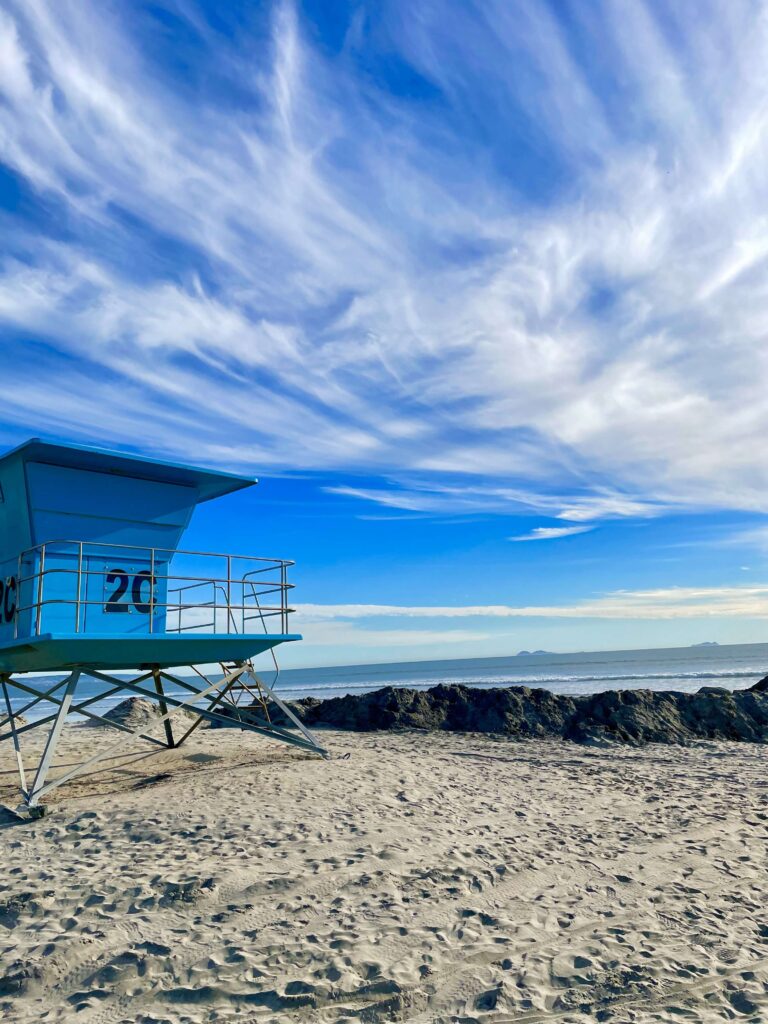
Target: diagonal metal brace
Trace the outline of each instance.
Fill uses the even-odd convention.
[[[88,667],[78,668],[43,691],[7,674],[0,674],[0,682],[7,712],[0,726],[10,726],[0,739],[13,738],[22,794],[28,810],[40,813],[39,801],[54,789],[102,761],[112,758],[120,747],[132,739],[140,738],[162,747],[180,744],[204,721],[253,732],[328,757],[328,753],[295,714],[255,672],[250,660],[222,667],[223,676],[202,689],[156,666],[132,679],[125,679]],[[118,741],[52,780],[48,778],[60,740],[64,724],[69,714],[80,714],[114,728],[124,734]],[[88,706],[121,691],[127,695],[140,695],[160,705],[160,714],[151,727],[162,724],[166,735],[166,743],[147,733],[87,710]],[[238,708],[229,693],[238,680],[251,693],[245,681],[246,676],[272,700],[298,732],[274,723],[257,716],[252,708]],[[50,724],[51,728],[31,787],[27,785],[19,740],[21,733]],[[34,698],[21,710],[27,710],[42,701],[58,706],[54,713],[22,725],[17,724],[20,712],[12,709],[8,686],[16,687]],[[76,701],[73,696],[82,675],[107,684],[107,689],[99,694]],[[170,718],[186,709],[196,711],[196,719],[177,741],[171,731]],[[163,679],[185,691],[181,700],[163,691]],[[204,707],[192,707],[202,701],[208,704]],[[195,669],[206,683],[208,678]]]
[[[253,668],[252,664],[248,663],[247,673],[257,685],[263,688],[268,693],[271,700],[276,704],[289,720],[293,722],[303,735],[311,746],[327,760],[330,756],[327,750],[319,744],[310,730],[306,728],[290,707],[277,696],[273,689],[256,674]]]
[[[96,754],[58,778],[42,786],[31,794],[28,803],[31,808],[44,795],[82,772],[87,768],[114,755],[113,753],[136,735],[132,733],[122,738],[110,747]],[[172,701],[176,706],[173,710],[157,719],[157,725],[164,721],[187,705],[204,698],[207,694],[225,684],[229,680],[226,675],[224,679],[218,680],[205,690],[199,691],[197,697],[193,697],[187,702]],[[144,692],[152,698],[152,692],[137,688],[137,692]],[[89,672],[89,674],[101,676],[95,672]]]

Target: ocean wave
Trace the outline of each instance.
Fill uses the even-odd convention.
[[[619,688],[643,689],[665,681],[684,686],[707,681],[733,682],[743,679],[757,680],[765,674],[765,668],[747,668],[697,671],[632,673],[532,675],[466,676],[433,676],[429,678],[379,678],[372,680],[329,682],[283,685],[277,682],[276,691],[282,698],[290,699],[317,694],[326,695],[369,692],[388,686],[421,690],[438,685],[463,685],[476,688],[489,688],[503,686],[527,686],[535,688],[550,687],[572,692],[596,684],[607,686],[619,684]],[[94,702],[90,709],[96,714],[130,696],[130,690]],[[14,708],[23,708],[30,698],[13,696],[10,701]],[[190,696],[186,691],[167,691],[167,695],[177,699]],[[33,718],[40,716],[44,713],[41,709]]]
[[[667,672],[650,673],[542,675],[483,677],[472,676],[462,677],[434,677],[428,680],[379,679],[374,682],[348,682],[307,684],[291,686],[277,686],[280,694],[316,691],[378,689],[388,685],[401,688],[420,688],[439,685],[464,685],[477,687],[574,684],[630,682],[641,688],[643,682],[671,680],[687,681],[724,679],[735,679],[760,677],[765,674],[765,668],[713,671]]]

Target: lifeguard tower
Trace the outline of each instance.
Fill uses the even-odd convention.
[[[255,484],[250,478],[80,446],[47,443],[34,438],[0,458],[0,682],[7,714],[0,722],[0,738],[13,741],[24,803],[32,810],[53,789],[116,752],[114,745],[56,778],[48,778],[64,721],[71,715],[83,716],[165,747],[180,746],[202,722],[238,727],[327,756],[324,749],[252,666],[254,656],[302,637],[289,632],[288,567],[294,563],[278,559],[180,550],[178,544],[196,505]],[[154,700],[165,736],[159,739],[97,713],[93,705],[125,694]],[[22,755],[21,735],[44,726],[50,729],[39,763],[28,783]],[[33,698],[21,708],[12,708],[11,687]],[[21,717],[43,702],[45,714],[26,723]],[[62,673],[55,683],[41,681],[35,673]],[[222,667],[213,680],[206,666]],[[127,669],[136,674],[124,677],[112,674]]]

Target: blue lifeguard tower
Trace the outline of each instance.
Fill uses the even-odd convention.
[[[0,458],[0,678],[7,715],[0,722],[0,738],[13,740],[24,802],[31,809],[54,788],[114,753],[114,746],[52,780],[47,779],[63,724],[69,715],[81,715],[166,747],[177,747],[203,722],[234,726],[326,755],[325,751],[252,666],[254,656],[301,637],[290,632],[287,571],[292,562],[253,556],[182,551],[178,544],[196,505],[255,484],[250,478],[83,446],[55,444],[33,439]],[[140,696],[156,702],[165,737],[161,740],[96,713],[92,706],[120,694]],[[19,739],[25,732],[46,726],[51,728],[32,782],[28,784]],[[21,716],[44,701],[56,710],[26,724]],[[8,690],[12,687],[33,698],[14,711]],[[195,712],[194,722],[185,715],[185,731],[177,736],[173,721],[184,710]],[[102,691],[83,695],[85,678],[103,684]],[[35,673],[63,673],[52,687]],[[220,665],[222,674],[213,680],[200,666]],[[196,680],[169,672],[170,668],[192,668]],[[279,707],[281,725],[271,722],[270,706]],[[112,674],[126,669],[137,673],[131,678]]]

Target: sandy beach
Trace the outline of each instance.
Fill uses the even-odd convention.
[[[518,742],[471,734],[323,732],[334,759],[328,762],[233,731],[200,732],[181,750],[125,756],[108,772],[74,781],[53,794],[47,817],[22,824],[5,814],[0,832],[3,866],[0,894],[0,1005],[3,1021],[163,1022],[254,1021],[393,1021],[584,1022],[765,1020],[768,1015],[768,772],[768,753],[760,745],[707,742],[696,746],[590,749],[554,740]],[[60,763],[104,740],[102,730],[70,725]],[[3,744],[0,799],[16,804],[11,745]]]

